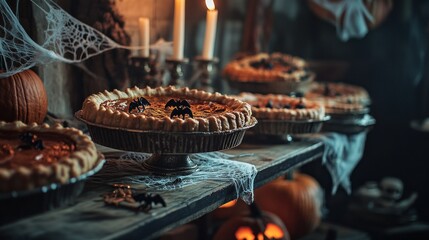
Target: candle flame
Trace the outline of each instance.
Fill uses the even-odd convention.
[[[210,10],[215,10],[215,5],[213,0],[205,0],[206,5],[209,11]]]

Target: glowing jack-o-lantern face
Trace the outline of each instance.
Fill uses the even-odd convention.
[[[255,239],[260,240],[264,240],[264,237],[262,233],[258,233],[256,239],[254,233],[250,227],[248,226],[240,226],[235,233],[235,236],[237,240],[253,240]],[[268,223],[264,232],[265,236],[269,239],[283,239],[284,237],[284,233],[280,227],[272,223]]]

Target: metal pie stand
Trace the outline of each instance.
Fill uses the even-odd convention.
[[[152,153],[151,157],[143,162],[143,166],[154,174],[163,175],[183,175],[192,173],[198,170],[198,166],[189,158],[189,154],[215,151],[233,148],[241,144],[243,138],[246,130],[256,125],[257,121],[254,117],[248,126],[241,128],[232,130],[217,132],[172,132],[152,131],[129,129],[106,126],[89,122],[81,118],[81,110],[75,113],[76,118],[87,124],[92,140],[97,143],[112,148],[129,151]]]
[[[320,131],[324,123],[330,120],[330,116],[326,116],[320,120],[268,120],[262,119],[258,120],[258,125],[248,132],[250,132],[255,135],[267,137],[271,137],[278,138],[274,140],[280,140],[292,143],[293,139],[292,135],[299,134],[312,133],[316,133]]]

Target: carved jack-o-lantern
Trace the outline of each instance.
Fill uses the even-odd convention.
[[[255,202],[259,205],[262,210],[276,214],[281,219],[288,229],[292,238],[295,239],[300,237],[314,230],[320,222],[321,218],[321,208],[323,201],[323,192],[317,181],[309,175],[295,173],[292,180],[278,179],[259,188],[255,192]]]
[[[290,240],[288,232],[286,228],[282,222],[278,217],[271,213],[265,212],[261,212],[257,209],[257,214],[253,211],[249,214],[240,216],[236,216],[231,218],[224,223],[219,229],[215,235],[213,239],[216,240],[264,240],[268,239],[275,240]]]
[[[275,239],[284,239],[285,235],[285,233],[280,226],[277,225],[272,223],[268,223],[265,229],[263,234],[259,232],[252,230],[250,227],[246,226],[239,227],[235,233],[235,235],[236,239],[245,240],[243,239],[250,240],[256,239],[259,240],[264,240],[264,237],[270,239],[270,240]]]

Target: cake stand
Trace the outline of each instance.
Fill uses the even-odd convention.
[[[315,133],[320,131],[324,123],[330,120],[330,116],[326,116],[320,120],[266,120],[262,119],[258,120],[258,125],[251,130],[250,129],[251,134],[266,137],[273,137],[280,140],[288,142],[292,142],[293,140],[292,135],[298,134]]]
[[[241,144],[243,138],[246,130],[256,125],[256,119],[252,118],[251,124],[245,127],[233,130],[217,132],[174,132],[152,131],[129,129],[106,126],[89,122],[81,118],[81,113],[79,110],[75,115],[76,118],[87,124],[92,140],[97,143],[112,148],[129,151],[152,153],[151,157],[143,162],[143,166],[154,174],[163,175],[180,175],[189,174],[198,170],[197,166],[188,156],[193,153],[209,152],[233,148]]]

